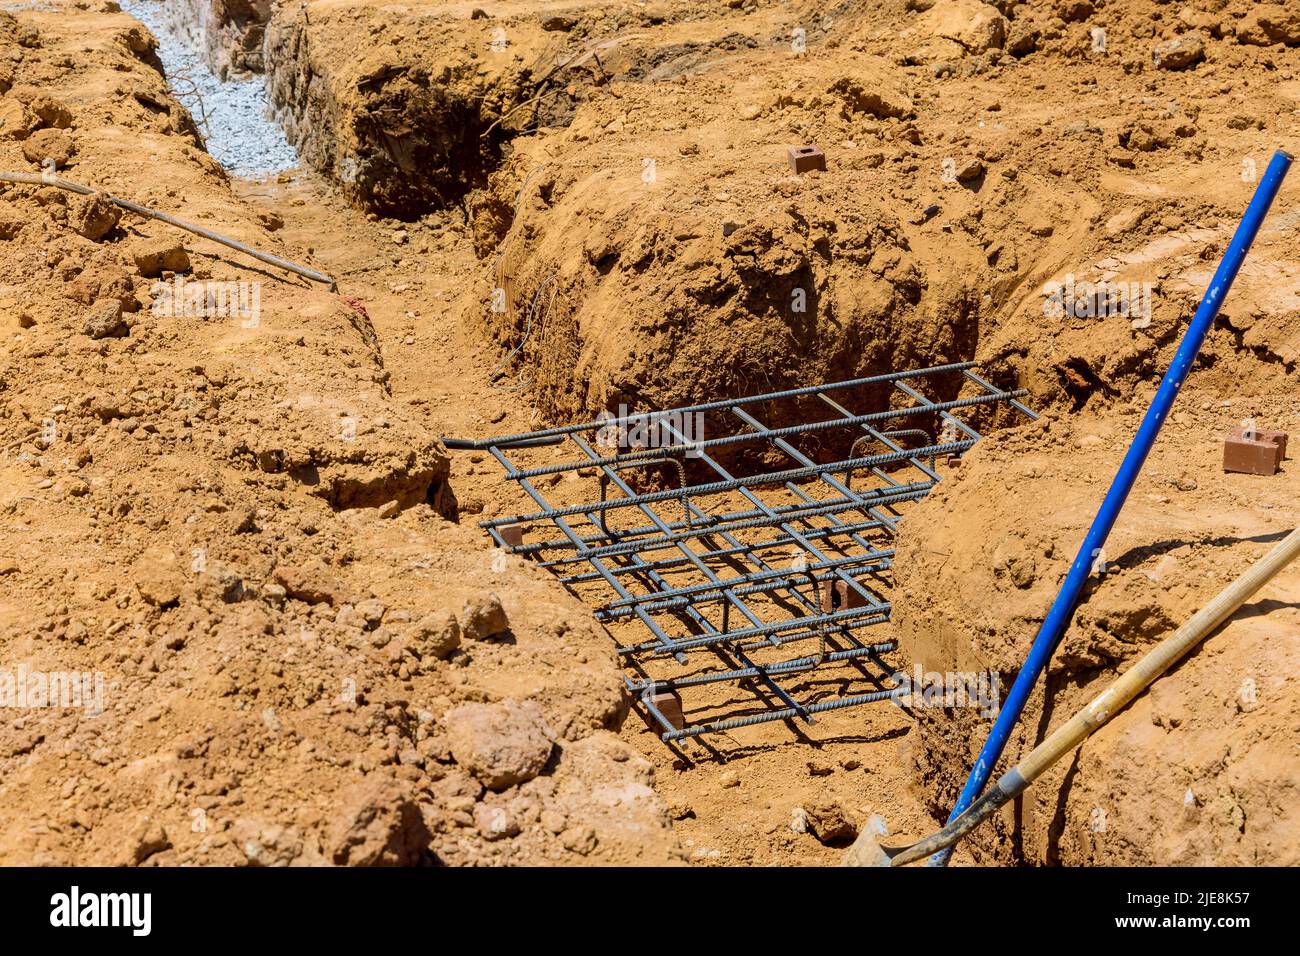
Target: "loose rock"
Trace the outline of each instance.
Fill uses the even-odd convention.
[[[444,719],[451,751],[457,762],[492,790],[499,791],[536,777],[547,764],[553,748],[553,736],[537,703],[508,700],[497,704],[464,704],[449,710]]]
[[[506,613],[496,593],[488,593],[468,601],[464,605],[460,619],[460,630],[463,636],[471,640],[487,640],[509,631],[509,624]]]
[[[92,196],[82,197],[75,201],[69,211],[69,223],[83,237],[98,242],[116,227],[120,219],[121,213],[120,209],[101,196],[97,194]]]
[[[135,265],[142,277],[157,278],[165,271],[176,272],[187,272],[191,266],[189,257],[178,239],[172,238],[150,240],[133,248],[131,254]]]
[[[1156,68],[1173,71],[1179,71],[1195,65],[1205,59],[1205,42],[1198,34],[1189,33],[1159,44],[1154,48],[1153,57]]]
[[[921,18],[921,28],[934,37],[952,40],[958,43],[968,54],[976,54],[1002,47],[1006,36],[1007,21],[995,8],[978,0],[939,0]]]
[[[1272,3],[1255,3],[1237,26],[1236,35],[1238,43],[1261,46],[1266,46],[1279,43],[1291,46],[1300,45],[1300,8]]]
[[[170,838],[161,824],[146,816],[141,822],[132,836],[128,858],[129,864],[139,865],[153,855],[171,848],[172,844]]]
[[[409,642],[422,655],[442,659],[447,657],[460,646],[461,639],[459,622],[450,611],[444,610],[426,615],[409,628]]]
[[[341,793],[341,811],[331,826],[327,850],[334,864],[353,866],[408,866],[417,863],[431,837],[418,808],[401,785],[391,778],[372,775]]]
[[[807,808],[808,827],[817,840],[824,845],[832,846],[847,844],[856,838],[858,830],[857,824],[847,809],[839,802],[818,802]]]
[[[490,841],[494,841],[515,836],[520,832],[520,824],[504,807],[491,807],[485,804],[480,803],[475,805],[474,812],[475,824],[480,834]]]
[[[955,175],[958,182],[967,183],[977,180],[985,174],[986,168],[983,162],[978,159],[970,159],[957,168]]]
[[[274,570],[274,581],[283,587],[287,596],[311,604],[335,604],[335,596],[327,581],[327,572],[323,564],[318,561],[313,560],[297,565],[281,565]]]
[[[122,308],[120,300],[106,298],[95,301],[85,316],[82,332],[93,339],[101,339],[109,337],[121,337],[128,334],[129,328],[122,316]]]
[[[76,152],[75,142],[70,134],[61,129],[48,128],[38,130],[23,142],[22,151],[25,158],[30,162],[44,165],[46,160],[52,160],[57,168],[65,167]]]

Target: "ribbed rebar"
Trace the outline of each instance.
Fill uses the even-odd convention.
[[[980,439],[979,433],[953,414],[963,409],[1002,403],[1033,417],[1019,401],[1024,389],[999,389],[970,371],[974,363],[963,362],[827,384],[479,440],[447,439],[449,449],[486,448],[541,510],[480,521],[499,545],[555,571],[584,563],[588,570],[559,577],[569,588],[600,580],[614,590],[614,598],[595,611],[596,619],[614,624],[636,616],[655,639],[618,647],[618,656],[645,678],[626,683],[667,743],[771,721],[799,718],[891,698],[892,689],[843,696],[813,704],[800,701],[778,678],[810,673],[820,666],[868,659],[886,672],[879,678],[859,666],[856,672],[882,686],[890,668],[878,656],[895,648],[893,640],[864,644],[857,634],[889,619],[893,606],[886,598],[895,550],[879,546],[897,531],[900,505],[924,497],[940,479],[938,457],[963,453]],[[772,710],[677,729],[649,697],[650,693],[748,681]],[[600,500],[555,507],[533,483],[533,479],[593,469],[601,476]],[[710,450],[760,442],[788,459],[791,466],[748,476],[734,475],[710,455]],[[743,407],[815,395],[837,418],[771,427]],[[605,454],[584,437],[584,431],[631,425],[658,428],[659,446]],[[890,384],[912,404],[857,415],[830,394],[870,384]],[[834,430],[857,432],[843,460],[817,462],[791,440]],[[697,649],[715,654],[725,667],[675,678],[645,675],[644,664],[670,656],[684,666]],[[677,469],[678,487],[637,494],[619,473],[625,469],[667,464]],[[743,429],[705,440],[681,424],[682,416],[722,410],[741,419]],[[957,372],[983,393],[936,403],[924,394],[924,377]],[[570,442],[584,457],[520,469],[506,452]],[[562,536],[512,545],[502,535],[507,524],[553,523]],[[771,664],[752,660],[746,654],[816,640],[817,650]],[[934,415],[945,425],[938,439],[919,428],[880,430],[879,422]],[[688,455],[719,479],[687,486],[684,459]],[[668,521],[653,505],[676,499],[682,506],[681,520]],[[858,469],[875,477],[877,486],[855,491],[851,478]],[[705,500],[733,494],[746,500],[737,507],[728,497],[714,515]],[[612,527],[607,513],[621,510],[627,528]],[[769,504],[760,488],[794,497]],[[884,450],[867,456],[859,452],[867,442],[880,442]],[[904,448],[896,438],[922,438],[922,447]],[[848,602],[822,602],[828,586]],[[623,496],[606,498],[609,483]],[[785,616],[771,621],[773,606]],[[567,519],[581,517],[580,531]],[[896,464],[912,468],[900,477]],[[649,523],[635,524],[637,512]]]
[[[778,663],[672,679],[649,681],[641,685],[628,685],[631,691],[639,694],[651,685],[672,689],[750,678],[756,676],[761,672],[769,675],[783,674],[810,669],[816,660],[815,655],[788,660]],[[890,641],[871,645],[851,648],[847,650],[832,652],[826,655],[827,662],[839,662],[888,652],[897,648],[896,642]]]
[[[975,444],[976,438],[962,441],[940,444],[924,448],[836,461],[752,476],[689,486],[684,490],[672,489],[604,501],[595,501],[484,522],[483,527],[491,527],[509,523],[523,523],[560,518],[623,507],[632,507],[680,497],[684,491],[690,498],[737,490],[743,487],[773,485],[845,470],[901,461],[920,453],[948,454],[967,450]]]
[[[895,409],[847,418],[829,419],[811,423],[743,432],[711,439],[676,443],[659,447],[660,458],[650,458],[643,452],[610,455],[595,459],[575,460],[518,471],[507,475],[510,480],[529,479],[594,467],[652,464],[665,459],[661,455],[696,453],[714,448],[766,439],[789,437],[895,418],[949,411],[979,405],[1007,401],[1014,397],[1026,395],[1026,390],[1021,389],[1011,392],[998,392],[991,395],[975,396],[944,402]],[[912,449],[914,454],[931,451],[927,448]]]
[[[650,642],[618,649],[618,655],[625,656],[648,652],[677,652],[723,642],[733,643],[740,640],[760,636],[767,636],[801,628],[811,629],[810,633],[816,636],[816,628],[822,624],[836,624],[857,619],[864,619],[856,623],[866,623],[866,617],[883,621],[888,618],[892,605],[887,602],[874,606],[855,608],[749,627],[720,634],[707,635],[699,637],[675,639],[666,644]]]
[[[458,440],[458,446],[466,449],[485,450],[492,447],[509,448],[514,446],[527,447],[527,443],[598,429],[631,425],[643,425],[673,415],[690,415],[760,402],[785,400],[819,393],[960,371],[972,368],[977,363],[966,361],[919,369],[870,376],[821,385],[803,387],[752,396],[721,400],[691,406],[634,414],[617,418],[607,418],[517,434],[477,440]]]
[[[779,720],[787,720],[799,715],[797,710],[790,708],[770,712],[729,719],[667,732],[661,734],[661,740],[667,742]],[[894,694],[893,689],[854,696],[841,698],[816,704],[803,705],[803,710],[810,714],[826,712],[890,699]]]

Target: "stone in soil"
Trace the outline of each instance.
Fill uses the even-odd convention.
[[[492,790],[500,791],[536,777],[546,765],[553,748],[553,736],[536,702],[507,701],[494,704],[468,703],[452,708],[444,718],[451,751],[457,762]]]

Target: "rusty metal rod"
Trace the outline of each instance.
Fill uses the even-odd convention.
[[[275,255],[258,250],[244,243],[173,216],[103,192],[104,198],[115,206],[148,218],[156,219],[251,256],[258,260],[316,282],[328,285],[332,292],[336,287],[336,281],[330,276]],[[28,185],[52,186],[83,195],[93,195],[100,191],[88,186],[43,173],[0,172],[0,182]]]

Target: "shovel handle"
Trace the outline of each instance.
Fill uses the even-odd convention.
[[[1127,671],[1029,753],[1016,766],[999,777],[992,787],[966,810],[934,834],[892,856],[889,866],[901,866],[947,850],[1011,799],[1019,795],[1059,759],[1080,744],[1211,633],[1300,554],[1300,528],[1296,529],[1218,594],[1171,635],[1160,642]]]

